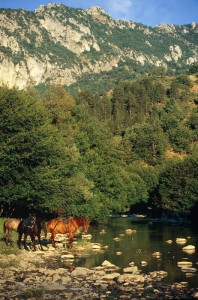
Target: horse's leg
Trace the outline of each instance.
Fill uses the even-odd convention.
[[[36,245],[35,239],[35,235],[31,232],[30,234],[31,240],[33,247],[33,251],[36,251],[36,248],[35,243]]]
[[[38,239],[40,245],[41,251],[44,251],[43,247],[41,243],[40,234],[37,235]]]
[[[17,244],[19,249],[21,249],[21,244],[22,234],[24,233],[20,232],[19,232]]]
[[[9,229],[6,228],[4,224],[4,239],[7,246],[8,246],[9,238]]]
[[[54,247],[57,247],[55,245],[55,241],[56,233],[54,230],[51,234],[51,239],[53,248]]]
[[[24,246],[25,250],[29,251],[29,250],[26,243],[28,233],[27,235],[27,232],[25,232],[24,235]]]
[[[8,229],[4,236],[6,245],[8,246],[9,238],[9,231]]]
[[[69,239],[68,248],[72,248],[73,242],[73,237],[74,233],[71,231],[69,231]]]
[[[12,229],[9,229],[8,232],[8,241],[6,242],[10,242],[10,244],[13,248],[12,234]]]

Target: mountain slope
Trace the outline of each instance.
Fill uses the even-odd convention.
[[[113,20],[105,11],[98,7],[93,7],[87,10],[75,9],[59,4],[50,4],[46,6],[41,6],[33,12],[22,10],[0,9],[0,59],[1,63],[0,74],[0,83],[21,88],[28,85],[49,84],[57,83],[68,86],[90,74],[102,74],[119,70],[122,78],[123,69],[131,74],[147,71],[154,67],[162,67],[173,72],[181,68],[186,68],[197,60],[198,54],[198,25],[194,23],[182,26],[170,25],[160,25],[153,28],[130,21]]]

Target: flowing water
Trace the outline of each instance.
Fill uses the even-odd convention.
[[[92,235],[91,242],[99,243],[103,246],[108,246],[108,249],[104,249],[104,253],[95,253],[94,255],[81,259],[76,265],[90,268],[101,265],[104,260],[107,260],[114,264],[122,269],[129,266],[130,261],[135,263],[135,264],[144,274],[149,272],[162,270],[166,271],[168,275],[163,282],[170,283],[179,282],[183,281],[188,282],[191,287],[198,287],[198,276],[196,272],[190,277],[178,267],[177,262],[186,261],[192,262],[192,268],[198,268],[198,232],[190,230],[190,227],[184,226],[165,224],[166,223],[135,222],[134,218],[112,218],[107,225],[90,226],[88,233]],[[181,249],[187,245],[195,245],[195,252],[191,254],[185,252]],[[176,238],[187,238],[187,243],[182,245],[176,243]],[[136,233],[126,234],[126,229],[136,230]],[[153,252],[160,252],[161,255],[158,258],[153,256]],[[141,261],[148,262],[147,266],[142,266]],[[172,240],[172,244],[168,244],[166,240]],[[121,252],[118,256],[116,252]]]

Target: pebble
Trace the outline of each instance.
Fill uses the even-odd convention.
[[[132,262],[122,270],[116,271],[120,268],[106,260],[99,266],[91,269],[73,266],[72,270],[71,268],[60,265],[61,260],[65,260],[69,257],[73,258],[79,252],[77,245],[74,250],[70,253],[63,248],[59,248],[55,250],[47,247],[45,252],[29,252],[22,250],[18,256],[14,256],[14,259],[24,263],[17,266],[0,267],[0,274],[3,274],[0,280],[0,300],[30,299],[55,300],[68,299],[84,300],[109,299],[135,299],[140,300],[148,299],[152,300],[165,299],[198,299],[198,290],[195,288],[188,288],[188,283],[184,282],[172,284],[166,284],[162,281],[167,275],[166,271],[160,270],[145,274]],[[182,262],[181,268],[186,270],[187,277],[195,273],[189,262],[185,265],[186,262]],[[4,255],[0,255],[0,263],[8,260],[8,256]],[[38,266],[38,261],[43,264]],[[92,249],[92,244],[89,248]]]

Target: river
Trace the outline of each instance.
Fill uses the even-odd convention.
[[[122,269],[129,266],[130,261],[135,263],[135,264],[144,274],[149,272],[162,270],[166,271],[168,275],[163,282],[170,283],[179,282],[183,281],[188,282],[189,286],[194,287],[198,287],[198,277],[197,272],[192,273],[190,272],[183,272],[177,263],[183,261],[187,261],[192,262],[192,268],[198,268],[198,232],[191,230],[189,226],[183,226],[175,224],[145,222],[140,218],[140,222],[136,222],[137,219],[127,217],[111,218],[107,225],[90,226],[88,233],[92,235],[91,242],[99,243],[103,246],[108,246],[103,253],[96,252],[95,254],[82,259],[76,262],[78,266],[89,268],[101,265],[104,260],[107,260],[114,264]],[[195,252],[191,254],[185,252],[181,249],[187,245],[195,245]],[[183,245],[176,243],[176,238],[184,238],[188,241]],[[131,229],[137,232],[130,234],[126,234],[126,229]],[[153,256],[154,252],[160,252],[159,257]],[[147,262],[147,265],[143,266],[142,261]],[[166,240],[172,240],[171,244],[167,243]]]

